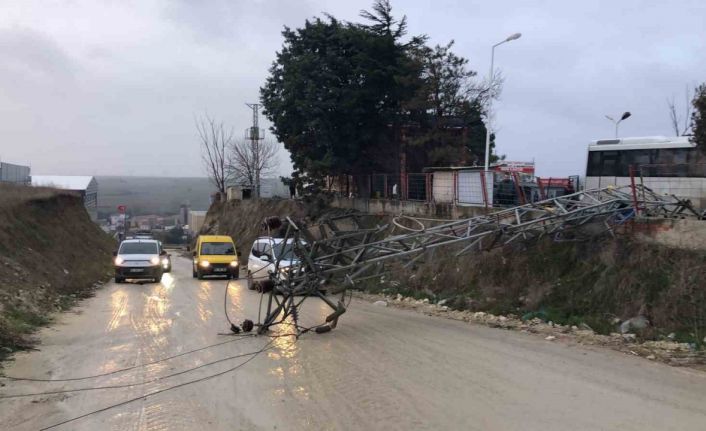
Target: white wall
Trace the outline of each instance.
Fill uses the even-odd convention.
[[[433,187],[432,185],[433,198],[435,202],[444,203],[452,203],[454,200],[454,195],[453,172],[449,171],[438,171],[433,173]]]

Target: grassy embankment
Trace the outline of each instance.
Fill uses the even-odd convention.
[[[440,301],[455,309],[491,312],[495,314],[511,314],[571,325],[587,324],[597,332],[605,334],[619,330],[616,323],[639,315],[647,317],[651,324],[638,335],[644,338],[654,338],[674,333],[677,340],[703,345],[706,327],[706,251],[685,250],[638,242],[625,235],[617,239],[603,238],[588,242],[553,242],[547,239],[523,249],[501,248],[470,256],[456,257],[449,251],[439,253],[410,272],[395,271],[382,283],[367,284],[368,290]]]

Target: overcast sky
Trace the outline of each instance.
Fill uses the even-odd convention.
[[[2,161],[30,164],[34,174],[204,176],[193,119],[205,112],[233,126],[240,138],[252,117],[244,103],[256,101],[268,69],[282,43],[282,26],[300,27],[305,19],[327,12],[343,20],[356,20],[360,9],[370,7],[370,1],[146,1],[1,1],[0,6],[0,157]],[[470,59],[470,67],[485,77],[489,66],[491,46],[513,32],[522,32],[522,38],[496,49],[496,64],[507,80],[497,109],[498,151],[512,160],[536,160],[540,176],[583,173],[587,141],[613,136],[613,125],[603,117],[629,110],[634,115],[620,126],[620,136],[671,135],[666,99],[674,96],[683,110],[685,88],[706,80],[706,1],[548,1],[392,0],[398,15],[407,14],[410,34],[429,34],[432,44],[456,40],[455,52]],[[291,172],[287,153],[281,151],[280,174]]]

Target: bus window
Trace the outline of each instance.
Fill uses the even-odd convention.
[[[587,176],[600,176],[601,168],[601,152],[595,151],[590,151],[588,157],[587,172]]]
[[[619,152],[615,151],[606,151],[602,152],[600,172],[601,176],[620,176],[620,173],[618,172],[619,164]]]

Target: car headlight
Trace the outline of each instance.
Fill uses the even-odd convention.
[[[200,266],[204,268],[206,268],[210,266],[210,263],[208,261],[204,260],[200,262],[199,265]]]
[[[120,257],[116,257],[114,260],[114,263],[117,265],[121,265],[124,261],[124,259]]]
[[[232,267],[237,267],[238,265],[238,261],[234,261],[236,260],[232,261],[231,260],[230,265]]]
[[[160,258],[156,256],[155,256],[150,259],[150,263],[154,265],[158,265],[160,262]]]

